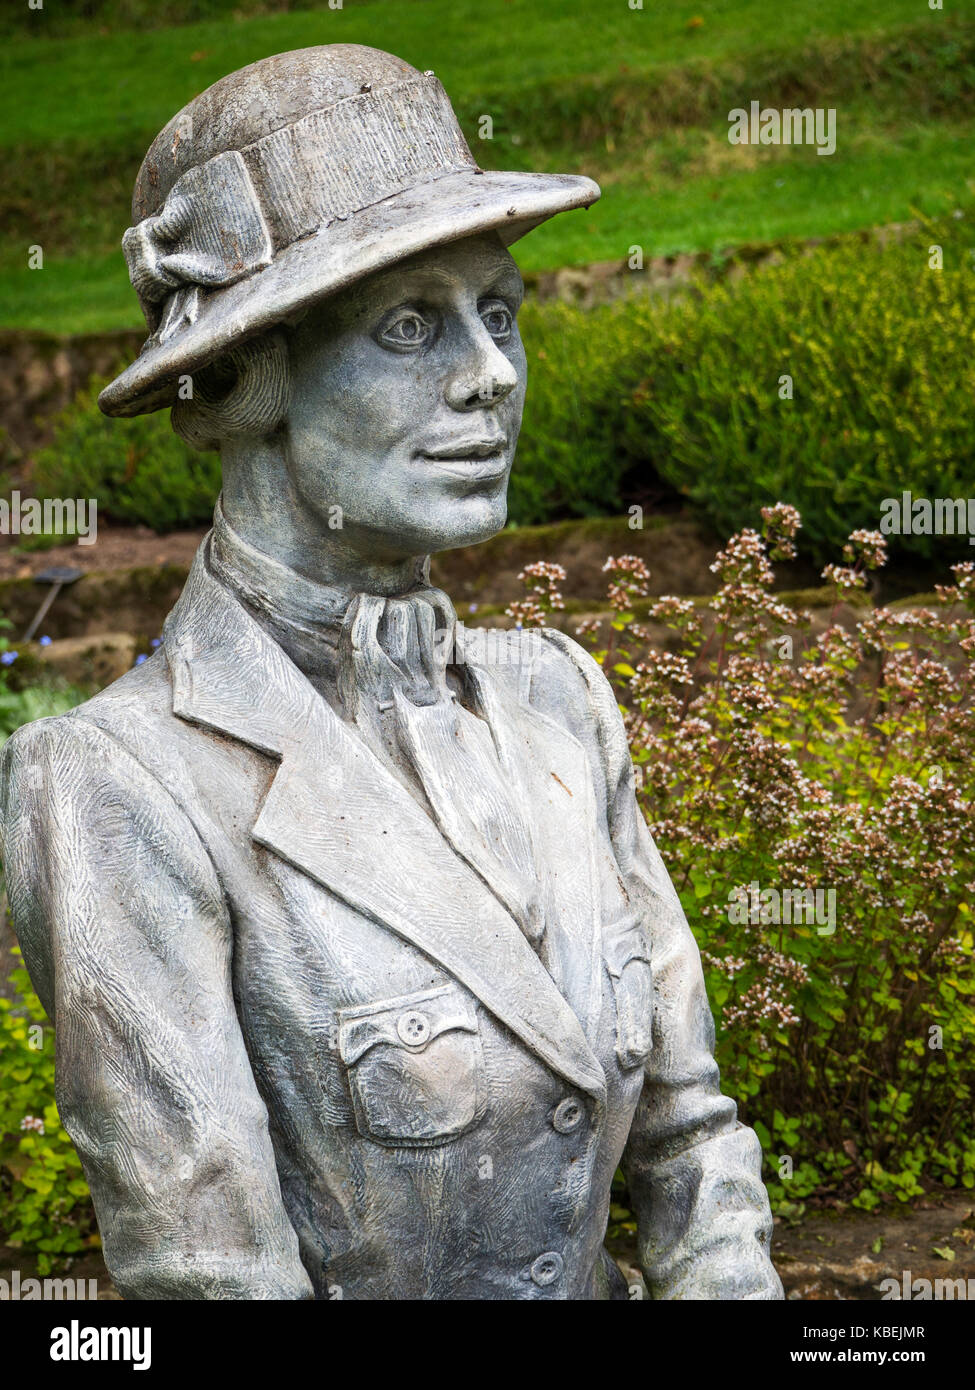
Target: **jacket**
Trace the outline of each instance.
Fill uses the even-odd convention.
[[[155,655],[70,714],[23,726],[0,757],[1,846],[16,929],[34,985],[56,1028],[57,1105],[90,1183],[109,1271],[126,1298],[587,1299],[628,1296],[622,1276],[603,1248],[613,1173],[622,1162],[638,1224],[639,1261],[652,1299],[776,1299],[783,1293],[769,1256],[771,1222],[758,1141],[720,1090],[700,957],[674,889],[637,806],[626,738],[613,692],[593,659],[559,632],[505,634],[501,658],[468,665],[481,713],[532,820],[545,925],[544,960],[486,882],[471,847],[451,837],[451,819],[412,797],[205,563],[205,542]]]

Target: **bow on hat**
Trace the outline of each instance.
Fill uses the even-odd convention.
[[[218,155],[204,165],[187,170],[170,191],[159,214],[148,217],[124,234],[122,243],[130,275],[151,332],[150,343],[164,343],[186,323],[194,322],[199,311],[199,290],[227,286],[270,264],[273,253],[271,236],[244,160],[238,151]]]

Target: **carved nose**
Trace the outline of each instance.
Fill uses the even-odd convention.
[[[454,409],[460,411],[470,411],[499,403],[513,391],[517,384],[517,374],[511,362],[492,344],[491,350],[479,355],[478,359],[453,375],[447,385],[446,396],[447,403]]]

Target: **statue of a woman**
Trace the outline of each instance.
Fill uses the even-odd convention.
[[[428,584],[430,553],[486,539],[502,529],[527,373],[516,321],[523,286],[506,245],[555,212],[591,204],[599,190],[586,178],[480,172],[437,79],[373,49],[337,45],[275,56],[225,78],[189,104],[157,137],[138,176],[125,254],[152,333],[137,361],[102,393],[106,412],[125,416],[169,406],[179,434],[222,455],[223,495],[157,653],[76,711],[21,728],[2,753],[3,850],[14,920],[33,981],[56,1027],[58,1108],[90,1181],[109,1269],[123,1295],[140,1298],[625,1299],[625,1281],[603,1248],[612,1177],[622,1162],[639,1225],[639,1256],[651,1298],[779,1299],[758,1141],[720,1092],[699,953],[636,804],[626,738],[612,691],[592,659],[558,631],[502,633],[489,645],[461,633],[448,597]]]

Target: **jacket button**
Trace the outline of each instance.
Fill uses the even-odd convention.
[[[559,1278],[563,1272],[564,1262],[560,1254],[551,1251],[541,1254],[533,1263],[530,1270],[531,1279],[539,1286],[547,1286]]]
[[[577,1128],[583,1117],[583,1110],[579,1101],[570,1097],[562,1100],[556,1108],[552,1118],[553,1127],[560,1133],[568,1133]]]
[[[403,1013],[399,1018],[396,1025],[398,1035],[405,1044],[412,1045],[420,1045],[426,1042],[430,1035],[430,1022],[427,1016],[419,1011],[412,1010]]]

